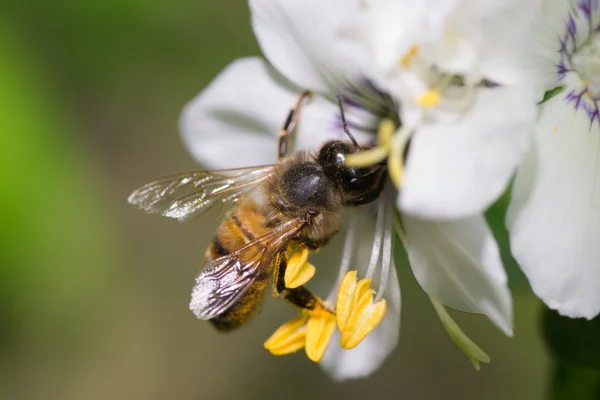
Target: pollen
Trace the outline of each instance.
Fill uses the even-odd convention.
[[[553,126],[553,130],[556,131],[557,130],[557,126]]]
[[[264,343],[264,347],[274,355],[278,356],[290,354],[296,352],[304,347],[307,335],[307,330],[305,324],[307,320],[307,315],[300,315],[300,316],[279,327]]]
[[[422,107],[427,109],[436,107],[440,103],[441,99],[441,94],[439,90],[434,89],[430,89],[421,95],[415,98],[416,103]]]
[[[401,65],[406,68],[409,67],[413,59],[418,52],[419,51],[419,47],[418,46],[414,46],[402,57],[401,61]]]
[[[327,312],[316,315],[310,317],[306,327],[306,333],[305,350],[309,359],[315,362],[319,362],[322,358],[334,332],[336,325],[336,317],[332,314]]]
[[[295,252],[288,258],[287,265],[284,278],[285,278],[285,283],[287,288],[296,288],[303,285],[307,282],[314,276],[316,269],[313,265],[307,262],[308,254],[308,248],[303,248]]]
[[[336,311],[338,327],[342,333],[340,342],[340,346],[346,349],[351,349],[355,347],[381,322],[386,310],[386,303],[384,299],[374,304],[373,300],[374,290],[370,288],[371,283],[371,279],[369,278],[358,281],[356,271],[350,271],[345,276],[340,286],[337,299]]]

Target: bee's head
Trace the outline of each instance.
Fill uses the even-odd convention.
[[[376,164],[365,167],[350,167],[345,164],[346,156],[363,150],[350,142],[336,141],[332,141],[325,144],[321,149],[317,158],[318,162],[322,167],[325,174],[331,179],[338,183],[344,192],[352,197],[359,198],[370,192],[376,190],[380,191],[379,187],[382,183],[383,175],[385,172],[385,164]]]

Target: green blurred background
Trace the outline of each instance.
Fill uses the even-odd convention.
[[[541,307],[506,252],[506,235],[502,227],[504,203],[500,202],[488,215],[503,247],[515,300],[515,338],[507,339],[483,317],[453,313],[465,331],[491,356],[492,362],[477,373],[447,337],[426,296],[417,285],[406,263],[399,263],[403,300],[401,341],[396,351],[372,377],[339,385],[333,382],[301,353],[285,357],[272,357],[261,345],[274,329],[295,314],[284,302],[269,301],[262,314],[240,332],[220,336],[209,324],[198,321],[188,309],[189,294],[204,250],[219,221],[210,217],[185,225],[138,212],[125,202],[130,191],[151,178],[173,172],[197,168],[178,137],[177,120],[182,106],[197,93],[229,62],[241,56],[260,54],[249,24],[249,13],[244,0],[194,0],[17,1],[5,0],[0,7],[0,222],[0,399],[253,399],[257,398],[320,399],[340,398],[417,399],[545,399],[551,366],[538,329]]]

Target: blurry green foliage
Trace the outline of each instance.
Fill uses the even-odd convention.
[[[544,335],[546,342],[551,350],[559,360],[586,368],[590,368],[600,370],[600,316],[590,320],[579,318],[570,318],[562,316],[557,312],[549,309],[545,309],[542,322]]]
[[[566,362],[562,361],[557,361],[555,367],[555,371],[550,384],[549,397],[554,400],[596,400],[600,399],[600,371],[596,369],[590,369]]]
[[[1,364],[14,365],[13,356],[23,357],[22,351],[24,347],[32,352],[28,357],[43,358],[42,354],[53,354],[55,360],[66,360],[77,346],[77,339],[94,327],[82,325],[83,321],[90,323],[89,315],[98,312],[100,306],[109,300],[101,298],[116,265],[118,254],[117,237],[103,211],[104,193],[99,189],[98,180],[80,149],[77,136],[67,134],[74,129],[64,123],[53,99],[48,96],[43,72],[37,69],[35,59],[25,51],[18,30],[7,19],[0,19],[0,88],[0,107],[2,114],[0,121],[0,180],[2,187],[0,194],[0,242],[2,246],[0,278],[0,316],[4,337],[0,340]],[[54,345],[50,348],[42,345],[50,339]]]

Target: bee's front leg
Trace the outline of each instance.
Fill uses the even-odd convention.
[[[304,287],[300,286],[295,288],[290,288],[286,287],[285,278],[285,273],[287,266],[287,259],[284,252],[277,256],[274,274],[275,279],[274,286],[274,295],[287,300],[304,311],[311,315],[316,315],[324,313],[335,314],[320,298]]]
[[[290,153],[291,149],[292,134],[298,124],[300,117],[300,112],[304,101],[312,96],[312,92],[308,90],[304,90],[301,94],[294,108],[291,109],[282,128],[279,133],[278,155],[280,159],[284,157]]]

